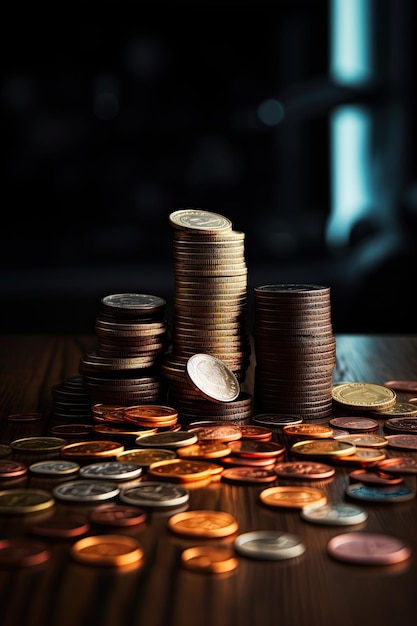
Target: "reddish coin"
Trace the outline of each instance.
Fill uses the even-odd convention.
[[[276,480],[277,476],[274,470],[254,467],[248,467],[242,466],[240,467],[231,467],[224,470],[221,476],[221,480],[233,482],[251,484],[272,482]]]
[[[383,383],[383,385],[387,387],[396,391],[405,392],[413,392],[411,393],[417,392],[417,381],[403,380],[391,380]]]
[[[274,467],[275,473],[279,476],[286,478],[293,478],[300,479],[298,478],[311,479],[323,479],[331,477],[335,474],[335,468],[324,463],[303,461],[294,462],[286,462],[276,463]]]
[[[394,537],[388,535],[362,532],[350,532],[333,537],[327,544],[328,553],[337,560],[354,563],[372,565],[386,565],[399,563],[407,559],[411,556],[411,548],[402,541]]]
[[[62,436],[67,438],[84,437],[88,435],[93,432],[93,426],[88,424],[81,423],[73,424],[62,424],[56,425],[50,428],[49,433],[52,435]]]
[[[42,564],[50,558],[50,553],[47,546],[42,542],[26,538],[11,538],[0,541],[0,567],[22,567]]]
[[[21,477],[26,475],[28,470],[26,465],[20,462],[9,459],[0,459],[0,478],[12,478]]]
[[[44,415],[39,412],[23,412],[17,413],[9,414],[7,418],[9,422],[31,422],[40,421],[44,419]]]
[[[417,462],[414,458],[408,457],[389,457],[378,462],[376,468],[380,470],[391,473],[400,474],[417,474]]]
[[[364,483],[365,484],[370,484],[393,485],[400,484],[404,479],[400,476],[394,476],[382,471],[378,470],[371,470],[359,468],[350,472],[349,477],[351,480]]]
[[[63,517],[54,516],[30,527],[31,533],[40,536],[54,538],[72,538],[81,536],[89,532],[90,528],[88,521],[83,516],[67,515]]]
[[[379,428],[379,423],[375,420],[370,418],[364,417],[337,417],[330,419],[329,423],[333,426],[351,431],[364,431],[375,430]]]
[[[417,450],[417,434],[395,434],[391,435],[387,435],[386,438],[388,442],[388,447],[399,449]]]
[[[272,431],[268,428],[262,426],[252,425],[241,425],[240,427],[242,434],[242,439],[252,439],[266,441],[270,441],[272,438]]]
[[[89,512],[89,520],[93,523],[107,526],[122,527],[132,526],[142,524],[147,519],[147,514],[142,508],[113,504],[109,504],[95,507]]]
[[[241,440],[228,442],[228,445],[231,450],[233,455],[254,457],[258,458],[273,457],[275,458],[284,454],[285,450],[284,446],[276,442],[268,441],[262,441],[246,439],[239,439]]]

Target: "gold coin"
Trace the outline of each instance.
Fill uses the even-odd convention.
[[[177,449],[177,455],[181,458],[209,459],[210,458],[221,458],[230,454],[231,450],[227,444],[221,441],[214,441],[205,443],[203,442]]]
[[[40,511],[50,508],[55,504],[55,500],[47,491],[39,489],[11,489],[0,491],[0,513],[12,514],[29,513]]]
[[[165,478],[182,481],[188,481],[199,480],[210,477],[212,473],[211,469],[211,465],[203,461],[196,461],[181,459],[171,459],[154,462],[150,465],[147,471],[148,475],[158,478]]]
[[[352,382],[350,383],[341,383],[333,386],[332,393],[333,400],[339,404],[354,409],[368,410],[377,409],[387,409],[396,403],[396,393],[391,389],[382,385],[363,382]]]
[[[291,436],[301,436],[311,438],[327,438],[332,437],[333,431],[331,427],[325,425],[317,424],[311,424],[301,423],[303,424],[290,425],[286,425],[282,427],[283,434]]]
[[[169,215],[169,221],[171,226],[177,229],[182,229],[194,231],[212,232],[215,233],[225,231],[230,231],[232,228],[232,222],[227,218],[222,215],[197,208],[198,209],[180,209],[173,212]]]
[[[386,458],[385,452],[379,449],[368,447],[358,447],[355,453],[346,456],[342,455],[337,456],[336,461],[345,464],[350,464],[355,465],[355,464],[363,466],[367,464],[374,464]]]
[[[117,460],[124,462],[131,462],[147,467],[158,461],[177,458],[174,450],[170,450],[161,448],[162,449],[153,448],[155,449],[132,449],[126,450],[117,455]]]
[[[75,560],[92,565],[109,566],[122,566],[137,563],[143,559],[144,553],[139,543],[134,538],[123,535],[100,535],[96,536],[89,536],[82,539],[73,544],[71,548],[71,555]]]
[[[232,515],[226,512],[209,510],[195,510],[178,513],[170,517],[168,521],[168,525],[171,530],[177,534],[204,537],[222,537],[230,535],[234,533],[238,530],[238,523]]]
[[[91,457],[93,458],[98,457],[104,457],[115,456],[124,451],[124,446],[114,441],[96,440],[98,441],[86,441],[69,444],[61,448],[60,452],[62,457],[69,458],[73,458],[78,457],[82,458]]]
[[[261,491],[259,495],[261,502],[270,506],[302,509],[305,507],[314,505],[315,506],[327,504],[327,497],[320,489],[297,486],[274,486]]]
[[[58,451],[60,450],[68,443],[65,439],[53,437],[28,437],[14,440],[10,444],[11,448],[16,451],[30,453],[34,453]]]
[[[348,455],[356,452],[356,447],[354,444],[334,439],[314,439],[310,440],[305,440],[294,443],[290,448],[291,452],[298,454],[309,455],[324,455],[329,456]]]
[[[232,571],[236,569],[238,565],[238,561],[233,552],[229,547],[224,546],[212,546],[207,545],[203,546],[196,546],[183,550],[181,557],[181,564],[187,569],[204,573],[224,573]]]

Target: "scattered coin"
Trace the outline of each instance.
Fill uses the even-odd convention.
[[[411,393],[417,392],[417,381],[401,380],[390,380],[382,383],[387,387],[396,391],[405,392],[413,392]]]
[[[26,476],[28,469],[24,463],[10,459],[0,459],[0,478],[11,478]]]
[[[55,502],[50,493],[44,490],[29,488],[23,488],[19,489],[11,489],[0,491],[0,513],[7,514],[12,514],[29,513],[41,511],[48,509],[54,506]]]
[[[128,527],[141,524],[145,522],[147,518],[147,512],[144,510],[137,507],[118,504],[105,504],[94,507],[90,510],[88,516],[91,523],[105,526],[120,527]]]
[[[72,461],[58,460],[54,460],[50,461],[40,461],[29,465],[29,471],[35,474],[54,476],[65,476],[75,474],[79,471],[80,465]]]
[[[334,476],[335,472],[335,468],[329,465],[322,463],[306,461],[285,461],[276,463],[274,467],[275,473],[279,476],[286,478],[307,479],[315,480],[318,479],[325,479]]]
[[[177,457],[176,451],[162,448],[151,448],[145,449],[131,449],[125,450],[116,456],[118,461],[137,464],[144,468],[148,467],[155,462],[167,459],[173,459]]]
[[[308,440],[296,442],[291,446],[290,451],[298,455],[321,456],[330,456],[347,455],[355,453],[357,449],[355,445],[347,442],[339,441],[339,439],[315,439],[313,440]]]
[[[68,443],[65,439],[54,437],[34,437],[27,437],[14,440],[10,443],[11,448],[16,452],[25,453],[47,453],[61,450]]]
[[[253,416],[252,420],[256,423],[267,425],[271,427],[282,427],[286,425],[292,425],[301,424],[303,421],[303,417],[300,415],[287,415],[283,414],[267,413],[261,413]]]
[[[151,435],[138,437],[135,441],[138,446],[149,447],[174,449],[185,446],[188,446],[197,442],[198,438],[196,433],[191,431],[182,431],[172,432],[169,431],[165,432],[159,432]]]
[[[401,474],[417,474],[417,460],[413,458],[409,457],[391,457],[383,460],[377,463],[377,469],[390,473]]]
[[[274,482],[278,476],[273,469],[269,469],[253,467],[231,467],[224,470],[221,475],[221,480],[245,484],[253,484]]]
[[[170,530],[178,534],[209,538],[210,537],[223,537],[228,536],[234,533],[238,530],[238,526],[237,522],[233,516],[227,512],[211,510],[195,510],[177,513],[168,519],[168,526]]]
[[[44,418],[44,414],[40,412],[21,412],[17,413],[9,414],[7,418],[9,422],[29,422],[42,421]]]
[[[344,504],[334,504],[328,503],[321,506],[306,507],[301,510],[300,514],[301,518],[307,521],[319,524],[328,525],[350,525],[362,523],[367,520],[368,514],[362,509],[355,506]]]
[[[157,481],[145,481],[132,487],[123,488],[120,493],[119,499],[125,503],[143,507],[153,507],[157,508],[168,507],[172,507],[182,505],[188,502],[190,494],[189,490],[181,486]]]
[[[413,450],[417,450],[417,434],[395,434],[391,435],[387,435],[386,439],[389,447],[391,448]]]
[[[61,448],[60,453],[61,457],[71,459],[85,460],[90,458],[93,459],[116,456],[124,451],[124,446],[121,444],[114,441],[97,440],[95,441],[84,441],[65,445]]]
[[[185,482],[197,480],[201,480],[205,478],[210,478],[212,474],[212,464],[202,460],[180,459],[170,459],[155,462],[150,465],[147,472],[148,476],[159,478],[163,478]]]
[[[49,560],[50,556],[50,552],[47,546],[42,542],[27,538],[21,538],[15,537],[12,538],[0,540],[0,567],[23,567],[37,565],[41,564]]]
[[[144,552],[139,543],[135,538],[122,535],[99,535],[95,536],[91,535],[79,540],[72,545],[70,553],[73,558],[77,561],[91,565],[106,566],[121,566],[130,565],[142,561],[144,557]]]
[[[416,491],[405,484],[401,484],[393,486],[383,486],[367,485],[360,483],[354,483],[348,485],[346,488],[346,495],[352,498],[369,501],[378,502],[394,502],[407,501],[416,498]]]
[[[55,486],[52,491],[54,497],[60,500],[79,502],[93,502],[111,499],[119,495],[121,489],[111,482],[106,482],[101,480],[93,481],[85,479],[75,480],[77,481],[66,482]]]
[[[372,533],[358,532],[350,532],[344,534],[335,536],[328,542],[327,547],[329,555],[338,560],[347,562],[370,565],[386,565],[398,563],[410,558],[411,554],[411,548],[402,541],[389,535]]]
[[[391,389],[382,385],[364,382],[352,382],[348,383],[340,383],[333,386],[332,393],[333,401],[342,406],[349,407],[350,409],[367,410],[388,408],[394,405],[396,401],[396,393]]]
[[[132,463],[113,461],[107,462],[98,462],[82,466],[79,472],[80,477],[85,478],[92,478],[122,481],[137,478],[142,475],[142,466]]]
[[[416,405],[411,402],[396,402],[393,406],[386,409],[383,409],[373,412],[377,417],[386,418],[397,416],[408,417],[417,417],[417,409]]]
[[[260,492],[259,497],[260,501],[267,505],[276,507],[293,508],[301,509],[307,506],[313,505],[318,506],[327,503],[327,497],[323,492],[318,489],[314,488],[299,486],[275,486],[266,489]]]
[[[306,547],[302,540],[296,535],[284,532],[265,530],[259,530],[241,534],[237,536],[234,542],[234,547],[237,552],[243,556],[259,559],[274,560],[293,558],[301,555],[306,551]]]
[[[65,517],[56,515],[56,516],[30,526],[30,532],[38,536],[53,538],[62,538],[60,539],[79,537],[89,532],[90,526],[87,519],[82,516],[67,514]]]
[[[374,469],[361,468],[353,470],[349,474],[349,478],[354,481],[359,482],[366,484],[394,485],[402,483],[404,479],[400,476],[390,475],[390,474],[379,469]]]
[[[238,561],[230,548],[226,546],[219,546],[203,545],[201,546],[195,546],[185,549],[181,554],[181,564],[187,569],[197,572],[215,574],[230,572],[236,569],[238,565]]]

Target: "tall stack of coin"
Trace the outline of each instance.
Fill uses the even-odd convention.
[[[95,329],[98,341],[96,350],[84,354],[80,359],[79,372],[83,378],[85,388],[92,403],[123,405],[159,403],[165,399],[166,385],[161,372],[162,359],[168,347],[168,323],[165,318],[166,300],[154,295],[135,293],[117,293],[104,296],[101,300],[99,314],[95,323]]]
[[[199,209],[181,209],[170,214],[169,222],[173,229],[173,257],[175,280],[175,291],[171,343],[171,353],[164,359],[163,372],[169,381],[170,402],[179,408],[180,415],[192,415],[194,407],[199,416],[215,419],[229,417],[232,408],[224,403],[214,403],[200,397],[187,380],[186,367],[188,359],[197,353],[209,354],[223,362],[234,374],[239,382],[244,382],[250,359],[250,341],[246,326],[247,284],[247,268],[245,258],[245,233],[234,230],[229,219],[219,214]],[[245,397],[242,409],[245,418],[252,407],[248,408],[248,398]],[[235,410],[239,418],[239,404],[235,404]]]
[[[330,288],[325,286],[304,284],[278,284],[260,286],[254,288],[255,300],[254,345],[256,362],[255,373],[255,390],[254,395],[256,411],[300,415],[305,419],[310,419],[326,417],[332,414],[332,385],[333,371],[336,361],[336,341],[332,330],[331,313]]]

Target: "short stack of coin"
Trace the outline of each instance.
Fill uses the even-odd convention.
[[[167,389],[160,368],[162,359],[168,347],[168,323],[165,317],[166,300],[154,295],[131,293],[121,294],[110,294],[102,298],[98,316],[96,320],[95,327],[98,343],[96,350],[84,354],[80,359],[79,372],[83,378],[85,388],[92,403],[117,404],[160,403],[164,398]]]
[[[332,414],[332,385],[333,371],[336,361],[336,341],[332,330],[331,313],[330,288],[325,286],[304,284],[279,284],[255,287],[255,307],[254,344],[256,361],[255,374],[255,405],[258,412],[269,412],[301,415],[305,419],[310,419],[327,417]]]
[[[52,387],[52,411],[55,417],[61,421],[78,422],[91,422],[91,402],[85,388],[82,375],[76,375],[68,378],[61,383],[57,384]]]
[[[173,248],[175,287],[171,344],[171,352],[164,360],[163,371],[169,381],[170,401],[179,407],[180,413],[192,413],[192,405],[195,401],[201,410],[203,401],[186,381],[186,363],[191,356],[197,353],[209,354],[219,359],[227,365],[240,382],[244,381],[250,358],[250,341],[246,326],[247,284],[247,268],[245,260],[245,233],[233,230],[231,221],[222,215],[199,209],[181,209],[170,214],[169,221],[174,233]],[[206,400],[207,414],[215,419],[222,416],[219,403],[213,410],[213,403]]]

